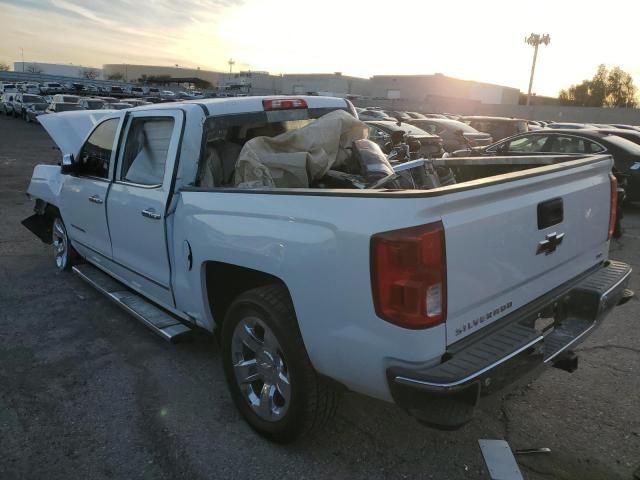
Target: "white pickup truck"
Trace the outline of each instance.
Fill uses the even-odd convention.
[[[42,123],[64,154],[62,166],[37,165],[27,191],[35,201],[35,214],[22,223],[54,248],[56,267],[72,270],[164,338],[172,340],[196,328],[219,333],[224,370],[234,402],[251,427],[273,441],[289,441],[323,423],[335,411],[340,392],[346,389],[395,403],[424,422],[449,429],[469,422],[479,398],[538,372],[547,363],[572,371],[577,365],[571,348],[586,337],[611,309],[633,295],[626,287],[631,270],[628,265],[608,259],[609,243],[615,221],[616,185],[610,156],[598,155],[566,161],[429,189],[331,187],[331,182],[311,181],[306,188],[237,186],[237,159],[250,140],[303,129],[336,110],[356,115],[352,105],[343,99],[316,97],[246,97],[154,105],[124,111],[72,112],[44,116]]]

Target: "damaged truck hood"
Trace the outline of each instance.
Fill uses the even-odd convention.
[[[99,121],[107,116],[117,116],[111,111],[71,111],[45,115],[41,115],[38,120],[59,148],[63,154],[77,154],[88,134]]]

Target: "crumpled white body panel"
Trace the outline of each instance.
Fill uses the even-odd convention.
[[[59,207],[59,197],[64,179],[61,173],[61,167],[56,165],[36,165],[34,169],[30,183],[27,192],[31,197],[42,200],[48,203]]]

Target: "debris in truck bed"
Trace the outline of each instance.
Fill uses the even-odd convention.
[[[336,110],[325,115],[304,127],[272,137],[262,136],[251,139],[244,146],[236,163],[234,182],[237,187],[246,188],[274,187],[287,188],[306,188],[311,183],[320,179],[333,167],[341,165],[350,155],[348,149],[353,141],[366,138],[368,130],[364,123],[343,110]]]

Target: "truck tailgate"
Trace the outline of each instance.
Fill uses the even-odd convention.
[[[612,164],[609,157],[599,161],[542,175],[531,175],[524,179],[499,185],[500,188],[481,188],[470,191],[468,195],[452,196],[451,201],[443,206],[442,218],[445,229],[446,246],[448,311],[446,324],[447,344],[453,343],[510,313],[606,259],[608,248],[608,229],[610,214],[610,173]]]

